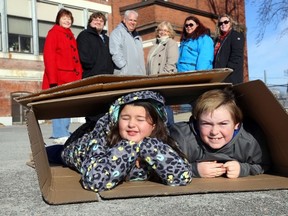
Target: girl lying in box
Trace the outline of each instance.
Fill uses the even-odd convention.
[[[112,189],[124,180],[144,180],[148,179],[151,173],[155,173],[160,180],[165,184],[175,186],[186,185],[190,183],[191,179],[191,166],[177,146],[175,142],[168,136],[168,130],[165,123],[167,120],[164,102],[164,98],[158,93],[151,91],[139,91],[124,96],[117,99],[111,106],[108,113],[99,119],[91,131],[85,133],[76,139],[72,134],[65,144],[62,153],[62,159],[65,164],[81,173],[82,183],[85,189],[96,191]]]

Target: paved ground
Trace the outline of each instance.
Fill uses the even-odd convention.
[[[25,165],[30,153],[30,145],[25,124],[20,126],[0,126],[0,158],[2,162],[0,169],[0,215],[9,215],[14,216],[19,215],[23,216],[27,215],[36,216],[63,215],[87,215],[110,216],[123,215],[127,216],[166,215],[231,215],[288,215],[288,190],[265,191],[259,192],[221,193],[193,195],[162,197],[157,197],[130,199],[122,199],[87,203],[52,206],[47,204],[43,201],[39,190],[37,178],[35,170]],[[50,135],[51,124],[41,124],[43,135],[46,141]],[[79,126],[79,124],[73,123],[71,129],[72,131]]]

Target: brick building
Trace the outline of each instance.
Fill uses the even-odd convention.
[[[146,56],[155,37],[155,29],[160,22],[165,20],[171,22],[177,34],[175,40],[179,41],[182,27],[185,18],[190,15],[196,15],[211,31],[211,36],[214,34],[217,15],[224,13],[228,13],[237,21],[245,27],[245,11],[244,0],[134,0],[127,0],[123,1],[119,0],[1,0],[0,11],[0,102],[0,124],[8,125],[20,123],[24,123],[24,113],[23,108],[13,100],[13,98],[41,90],[41,85],[44,68],[42,53],[46,35],[48,31],[53,25],[59,8],[64,7],[68,9],[73,13],[74,19],[74,23],[72,29],[76,37],[86,26],[89,15],[95,11],[101,11],[107,16],[108,20],[105,28],[110,32],[121,22],[123,13],[129,9],[136,10],[139,14],[137,31],[138,30],[143,39],[143,45]],[[247,52],[245,48],[244,78],[248,80],[247,63]]]

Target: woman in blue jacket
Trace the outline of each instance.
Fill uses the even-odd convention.
[[[196,70],[205,70],[212,69],[213,60],[214,56],[214,46],[212,38],[210,36],[210,30],[203,25],[198,18],[192,16],[188,16],[185,20],[181,37],[180,42],[179,53],[179,57],[177,67],[178,72],[184,72]]]

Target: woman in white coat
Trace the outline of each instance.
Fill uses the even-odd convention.
[[[175,35],[175,32],[170,22],[164,21],[158,25],[158,26],[156,30],[156,40],[154,45],[150,50],[148,54],[147,61],[147,71],[148,75],[152,75],[164,73],[175,73],[177,72],[176,65],[178,58],[178,46],[177,42],[173,39]]]
[[[166,73],[177,73],[176,65],[178,58],[179,53],[178,46],[177,42],[173,39],[175,35],[175,32],[170,22],[164,21],[157,26],[156,32],[156,40],[154,46],[150,50],[148,54],[146,70],[148,75],[156,75]],[[166,111],[167,113],[168,121],[167,123],[168,127],[174,123],[174,117],[172,108],[169,106],[165,106]]]

